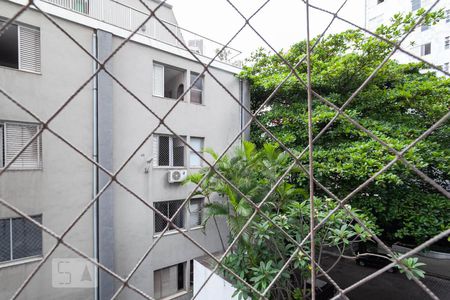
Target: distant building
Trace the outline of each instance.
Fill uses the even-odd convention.
[[[445,19],[436,24],[431,26],[419,25],[402,44],[402,47],[425,60],[443,68],[444,70],[449,71],[450,55],[450,0],[442,0],[436,6],[433,11],[443,9],[445,14]],[[366,0],[366,28],[373,31],[381,24],[388,24],[395,13],[403,13],[414,12],[421,8],[427,9],[436,1],[432,0]],[[403,63],[416,61],[415,59],[398,51],[395,57],[398,61]]]

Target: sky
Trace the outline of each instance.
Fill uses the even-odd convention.
[[[244,24],[244,20],[226,0],[168,0],[172,6],[179,25],[184,28],[188,29],[222,43],[228,42],[232,37]],[[261,10],[250,22],[250,23],[266,40],[275,50],[287,49],[293,44],[306,38],[306,15],[304,3],[300,0],[270,0]],[[229,45],[243,52],[241,59],[246,57],[259,47],[269,48],[248,25]],[[339,15],[363,27],[365,20],[364,0],[348,0]],[[310,8],[310,27],[311,37],[321,34],[331,20],[333,16]],[[230,0],[241,11],[244,16],[248,17],[260,7],[267,0]],[[334,12],[341,6],[344,0],[311,0],[310,3]],[[329,32],[339,32],[352,27],[336,19]]]

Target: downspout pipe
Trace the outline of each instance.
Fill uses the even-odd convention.
[[[93,109],[92,107],[93,115],[93,142],[93,150],[92,148],[93,156],[93,160],[98,163],[99,162],[98,157],[98,78],[96,75],[93,81],[92,99]],[[98,198],[93,205],[93,254],[94,258],[98,263],[99,259],[99,255],[98,246],[99,242],[98,217]],[[93,179],[92,190],[93,198],[98,194],[99,178],[99,173],[97,165],[93,165]],[[98,267],[95,265],[94,272],[95,287],[94,290],[94,299],[97,300],[99,299],[99,289],[98,285],[99,279]],[[98,59],[97,34],[94,29],[92,40],[92,53],[95,58]],[[95,73],[98,67],[97,61],[93,60],[93,66],[92,64],[93,73]]]

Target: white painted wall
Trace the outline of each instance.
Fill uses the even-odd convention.
[[[238,299],[237,295],[234,297],[232,296],[236,289],[232,285],[217,274],[213,274],[204,287],[200,292],[196,299],[203,300],[223,300]],[[211,270],[200,263],[194,259],[194,282],[193,295],[195,295],[201,287],[205,281],[211,273]]]

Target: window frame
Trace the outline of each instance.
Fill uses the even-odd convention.
[[[40,124],[23,122],[8,121],[4,121],[0,120],[0,171],[9,163],[7,159],[8,148],[7,132],[6,132],[8,124],[15,126],[34,126],[37,133],[41,128]],[[9,166],[8,171],[23,171],[42,170],[43,168],[42,139],[42,135],[39,135],[27,148],[33,147],[33,144],[36,143],[37,152],[35,160],[35,167],[18,167],[14,165],[14,163]],[[20,154],[18,158],[20,160]]]
[[[189,141],[190,146],[193,148],[203,156],[204,156],[205,139],[204,137],[190,136]],[[189,156],[189,168],[196,169],[202,168],[204,166],[204,162],[202,158],[197,155],[192,149],[188,148]],[[200,165],[194,165],[193,166],[191,157],[194,155],[199,157],[198,158],[200,161]],[[195,149],[195,148],[192,142],[193,139],[197,139],[200,140],[200,149]]]
[[[177,98],[166,97],[165,94],[165,88],[166,84],[164,78],[165,78],[166,68],[181,72],[183,75],[183,79],[182,83],[185,87],[186,85],[186,78],[187,70],[182,68],[180,68],[170,65],[155,61],[153,63],[153,86],[152,95],[155,97],[162,98],[168,100],[177,100]],[[162,94],[155,93],[156,89],[156,85],[155,80],[156,82],[155,70],[156,70],[155,66],[162,69]],[[185,101],[185,95],[181,100],[181,101]]]
[[[197,105],[205,105],[205,74],[201,75],[196,82],[196,83],[200,80],[202,81],[201,86],[202,84],[202,89],[199,89],[195,87],[193,79],[197,78],[197,77],[201,74],[193,71],[190,71],[190,85],[192,85],[192,87],[189,92],[190,96],[190,103]],[[201,100],[198,104],[198,102],[192,102],[192,93],[193,91],[198,92],[200,92],[201,96]],[[194,77],[194,78],[191,77],[195,76]]]
[[[420,48],[421,50],[421,56],[425,56],[430,55],[432,50],[431,47],[431,42],[423,44],[422,44]],[[429,51],[427,54],[427,46],[429,46]]]
[[[170,203],[174,203],[178,202],[179,205],[177,206],[176,210],[178,210],[179,209],[181,204],[183,204],[184,200],[166,200],[164,201],[157,201],[153,202],[153,204],[156,210],[157,210],[167,217],[167,218],[171,218],[170,213],[170,206],[169,208]],[[184,206],[178,214],[176,219],[174,221],[178,220],[177,219],[177,218],[181,218],[182,223],[182,227],[177,224],[176,225],[182,230],[186,230],[186,224],[188,223],[186,219],[187,214],[186,213],[186,205],[184,205]],[[154,219],[153,224],[153,228],[154,236],[159,236],[167,225],[167,223],[163,218],[159,221],[165,223],[163,230],[157,231],[157,218],[161,218],[161,217],[156,211],[153,213]],[[169,229],[163,234],[165,235],[167,234],[178,233],[178,230],[169,227]],[[165,212],[162,211],[156,207],[157,203],[158,205],[162,204],[166,204],[166,208]]]
[[[154,134],[153,145],[153,167],[157,168],[174,169],[186,169],[188,165],[187,156],[187,150],[186,152],[187,147],[184,143],[180,142],[183,144],[184,151],[183,149],[183,166],[174,166],[174,140],[179,138],[173,135],[163,134]],[[169,165],[159,165],[159,160],[160,154],[159,148],[160,142],[160,137],[169,137]],[[187,140],[187,136],[180,136],[182,139]]]
[[[187,280],[188,263],[185,261],[179,263],[158,269],[153,271],[153,294],[156,299],[171,299],[186,293],[188,292],[187,283],[186,278]],[[176,270],[175,283],[177,287],[177,291],[171,294],[164,295],[162,288],[163,284],[162,278],[164,277],[162,272],[170,272],[171,268]],[[157,278],[159,278],[159,286],[157,290]],[[157,272],[161,273],[157,277]],[[182,287],[180,287],[180,283],[182,283]]]
[[[206,227],[203,224],[204,219],[203,210],[205,206],[205,198],[203,197],[196,197],[191,199],[190,200],[187,209],[187,213],[186,215],[188,216],[187,221],[187,226],[189,230],[193,230]],[[200,202],[200,207],[198,211],[191,211],[191,202],[196,201]],[[198,214],[200,219],[200,224],[198,224],[192,225],[192,217],[197,214]]]
[[[8,218],[0,218],[1,221],[5,220],[9,220],[9,237],[10,245],[9,243],[10,253],[10,258],[11,259],[7,260],[0,261],[0,268],[4,265],[9,265],[9,264],[23,261],[27,261],[31,259],[42,258],[43,256],[43,233],[41,229],[39,227],[40,239],[40,254],[33,255],[21,257],[19,258],[14,258],[14,240],[13,231],[14,233],[13,224],[13,220],[24,219],[26,218],[22,217],[10,217]],[[43,223],[43,214],[38,214],[34,215],[30,215],[29,217],[41,224]],[[40,220],[36,220],[36,218],[40,218]],[[25,220],[29,222],[31,221]],[[37,226],[35,225],[33,224],[33,226]]]
[[[32,25],[26,24],[19,22],[13,22],[8,26],[13,26],[17,27],[17,68],[12,66],[0,65],[1,68],[5,68],[10,70],[14,70],[37,74],[40,75],[42,70],[42,57],[41,53],[42,49],[41,33],[40,28]],[[22,56],[31,55],[25,51],[22,51],[23,46],[20,45],[27,40],[21,37],[26,37],[25,33],[28,31],[28,33],[33,32],[37,35],[35,37],[37,43],[33,49],[36,51],[33,54],[37,57],[33,57],[36,61],[32,62],[35,64],[34,68],[30,67],[26,67],[26,63]],[[0,17],[0,24],[5,23],[9,20],[1,16]],[[30,48],[28,44],[26,49]]]

